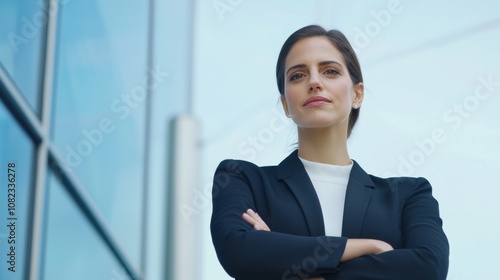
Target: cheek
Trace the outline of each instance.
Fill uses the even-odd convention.
[[[291,110],[293,111],[295,107],[299,104],[300,95],[298,90],[292,87],[290,88],[286,88],[285,90],[285,94],[286,100],[289,110]]]
[[[338,83],[333,91],[336,98],[342,105],[345,105],[350,106],[354,97],[354,91],[352,86],[348,83]]]

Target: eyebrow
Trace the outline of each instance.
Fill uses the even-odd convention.
[[[286,75],[288,75],[288,74],[291,70],[299,68],[303,68],[306,67],[306,64],[298,64],[291,67],[287,70]],[[342,64],[339,63],[335,61],[323,61],[318,64],[321,66],[331,64],[336,64],[342,67]]]

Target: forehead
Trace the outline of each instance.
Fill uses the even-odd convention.
[[[323,36],[316,36],[299,40],[293,45],[288,54],[285,61],[285,68],[287,68],[297,64],[311,64],[318,63],[322,61],[334,60],[338,62],[343,65],[345,65],[343,56],[337,48],[333,44],[329,39]]]

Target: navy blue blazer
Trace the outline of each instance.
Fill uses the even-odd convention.
[[[315,190],[295,150],[277,166],[259,167],[249,162],[238,160],[222,160],[215,173],[213,191],[213,210],[211,222],[212,239],[219,261],[229,275],[237,279],[305,279],[315,276],[322,276],[330,280],[376,279],[391,280],[421,280],[446,279],[448,268],[449,246],[439,214],[438,202],[433,198],[431,186],[426,179],[403,177],[385,179],[369,175],[354,161],[347,188],[341,237],[325,236],[324,222],[321,207]],[[347,238],[366,238],[382,240],[393,246],[395,250],[376,255],[367,255],[340,264]],[[249,208],[255,210],[268,225],[272,232],[254,230],[252,226],[242,219],[242,214]]]

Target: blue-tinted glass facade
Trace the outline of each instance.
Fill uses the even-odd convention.
[[[99,279],[113,279],[114,275],[123,273],[124,269],[120,265],[95,230],[82,213],[68,193],[54,175],[50,174],[48,178],[48,187],[47,192],[48,196],[47,211],[45,234],[45,246],[43,256],[43,279],[70,279],[74,280]]]
[[[168,279],[173,266],[167,258],[169,231],[168,221],[173,221],[167,202],[172,169],[169,165],[171,153],[171,119],[189,108],[191,56],[192,1],[150,1],[44,0],[0,1],[0,172],[0,241],[0,279],[64,280],[69,279]],[[7,164],[15,162],[18,176],[16,195],[16,273],[6,270],[9,232],[5,223],[9,219],[8,206]]]
[[[4,0],[0,2],[0,61],[14,81],[26,100],[35,112],[39,113],[39,108],[41,75],[43,68],[43,61],[42,61],[47,22],[47,18],[50,14],[45,1],[27,0],[23,1],[9,0]]]
[[[64,160],[63,165],[78,177],[109,224],[114,234],[137,265],[140,259],[140,237],[141,231],[143,163],[146,85],[145,80],[153,70],[146,68],[147,46],[147,3],[143,1],[129,1],[126,6],[119,1],[73,1],[63,6],[60,15],[56,63],[55,82],[52,122],[52,137]],[[120,6],[120,13],[116,12],[116,6]],[[110,168],[114,170],[111,175]]]
[[[31,277],[50,280],[63,279],[132,279],[144,274],[144,214],[144,178],[146,126],[146,91],[164,83],[165,73],[162,67],[148,66],[149,22],[149,1],[130,1],[125,5],[119,1],[55,1],[49,10],[49,0],[31,1],[7,1],[0,2],[0,171],[0,221],[0,279],[16,280]],[[8,216],[8,164],[17,172],[15,214]],[[16,217],[15,273],[7,269],[10,229],[5,225]],[[54,54],[53,60],[46,60],[50,53]]]

